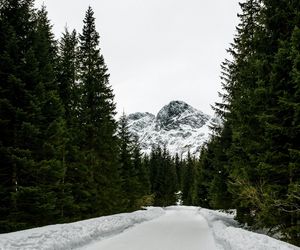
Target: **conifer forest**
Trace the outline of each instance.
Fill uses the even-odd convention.
[[[214,209],[237,209],[237,220],[252,230],[267,229],[269,235],[280,234],[282,240],[300,246],[300,0],[247,0],[240,4],[239,23],[232,43],[228,49],[228,58],[221,64],[222,101],[214,104],[214,109],[221,123],[211,126],[211,138],[202,146],[200,155],[196,157],[190,154],[183,158],[179,155],[172,155],[164,145],[153,146],[150,154],[142,154],[138,139],[130,133],[126,113],[116,120],[116,105],[107,67],[101,49],[101,40],[96,28],[94,11],[90,6],[83,17],[83,29],[79,31],[66,29],[59,39],[54,36],[45,5],[40,9],[34,8],[34,0],[0,0],[0,233],[4,233],[52,224],[70,222],[112,214],[137,210],[144,206],[169,206],[177,203]]]

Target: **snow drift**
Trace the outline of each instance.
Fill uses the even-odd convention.
[[[152,240],[159,244],[159,238],[164,238],[166,230],[169,232],[185,231],[182,229],[193,230],[195,241],[207,242],[207,234],[212,234],[213,241],[218,250],[300,250],[300,248],[262,234],[247,231],[238,227],[238,223],[233,219],[234,215],[230,215],[220,212],[197,207],[173,206],[164,209],[157,207],[151,207],[146,210],[101,217],[72,223],[53,225],[0,235],[0,250],[63,250],[74,249],[82,247],[84,248],[93,242],[102,242],[105,238],[120,234],[124,238],[127,234],[121,232],[135,225],[135,229],[126,231],[127,232],[134,231],[143,232],[139,229],[149,226],[153,227],[157,224],[157,228],[154,228],[155,233],[163,236]],[[192,233],[182,233],[177,238],[181,243],[175,248],[184,250],[188,249]],[[202,231],[198,235],[194,233],[195,226],[200,227]],[[140,225],[137,224],[154,219],[160,217],[158,220]],[[143,237],[148,239],[152,236],[146,234],[140,239],[136,239],[141,241]],[[201,243],[199,247],[203,249],[203,244]],[[213,249],[209,248],[206,250],[215,250],[215,246]],[[190,221],[189,218],[195,218]],[[174,228],[177,224],[178,228]],[[115,240],[114,236],[111,240]]]
[[[98,240],[107,237],[120,233],[126,229],[139,223],[157,218],[165,213],[162,208],[148,208],[147,210],[130,213],[126,213],[107,216],[72,223],[52,225],[48,226],[0,235],[0,250],[44,250],[48,249],[55,250],[64,250],[73,249],[77,247],[82,246],[94,240]]]
[[[300,248],[281,241],[275,239],[265,235],[248,231],[238,227],[238,223],[233,219],[234,215],[232,215],[216,211],[200,208],[200,214],[204,216],[206,219],[213,232],[216,244],[219,250],[283,250],[300,250]]]

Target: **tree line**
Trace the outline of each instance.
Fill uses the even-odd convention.
[[[228,51],[232,57],[222,64],[223,93],[221,94],[223,101],[216,104],[214,108],[223,121],[222,125],[214,128],[214,135],[202,150],[201,157],[201,169],[204,179],[202,192],[207,196],[208,204],[201,204],[216,208],[237,208],[237,219],[254,229],[267,228],[270,235],[279,234],[284,239],[296,245],[300,245],[300,117],[300,14],[300,1],[248,0],[240,4],[242,11],[239,15],[240,22],[237,28],[237,33]]]
[[[117,135],[117,124],[115,120],[115,105],[105,62],[99,48],[99,35],[96,31],[94,13],[90,7],[86,13],[82,33],[70,32],[66,30],[58,42],[54,38],[45,7],[40,10],[34,10],[33,1],[23,0],[1,1],[0,12],[0,127],[1,138],[0,145],[0,231],[5,232],[53,223],[70,221],[134,209],[133,201],[126,195],[133,190],[127,190],[130,175],[122,161],[122,149],[119,142],[122,138]],[[144,190],[136,188],[134,198],[144,195]]]
[[[181,189],[183,172],[185,161],[171,156],[165,148],[155,147],[149,156],[142,154],[137,139],[129,131],[127,118],[124,113],[117,123],[113,90],[109,82],[108,70],[99,46],[99,35],[95,26],[94,11],[89,7],[84,17],[82,32],[70,31],[66,28],[60,39],[55,40],[45,6],[39,10],[35,9],[33,0],[4,0],[0,6],[0,174],[0,233],[9,232],[50,224],[68,222],[116,213],[132,211],[147,205],[167,206],[175,204],[180,197],[177,192]],[[187,180],[185,185],[187,190],[190,182]]]

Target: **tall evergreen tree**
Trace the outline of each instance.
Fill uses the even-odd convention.
[[[77,186],[82,180],[78,173],[77,169],[81,167],[81,154],[79,150],[80,146],[80,128],[78,116],[79,104],[80,96],[78,82],[78,39],[75,29],[70,33],[66,27],[59,44],[58,60],[57,71],[58,91],[64,107],[64,116],[66,121],[67,133],[67,141],[64,150],[64,159],[63,157],[64,171],[61,187],[61,215],[64,219],[69,220],[78,217],[80,218],[80,210],[74,202],[74,198],[73,193],[77,193],[78,188]]]
[[[83,189],[87,191],[82,193],[77,197],[85,208],[87,214],[96,215],[108,214],[120,210],[120,179],[118,169],[117,155],[116,122],[114,119],[115,111],[115,104],[113,100],[114,96],[109,81],[109,76],[103,57],[100,53],[99,44],[99,35],[95,28],[95,23],[94,12],[90,6],[86,13],[82,32],[79,36],[80,45],[79,46],[79,74],[80,94],[79,117],[81,126],[80,130],[82,133],[81,150],[84,161],[80,170],[88,178]]]
[[[31,109],[32,85],[25,76],[32,74],[32,76],[37,69],[35,61],[28,61],[29,54],[33,55],[31,41],[33,40],[35,23],[33,19],[32,1],[28,1],[24,3],[19,1],[6,1],[1,4],[0,31],[0,67],[1,87],[0,91],[1,133],[0,151],[1,153],[1,172],[1,192],[1,222],[0,231],[5,232],[5,231],[18,229],[23,227],[24,223],[18,223],[13,218],[12,214],[17,213],[18,207],[16,199],[16,195],[22,182],[19,178],[19,172],[31,168],[34,163],[31,154],[31,150],[26,145],[27,138],[23,138],[25,134],[34,138],[37,129],[30,123]],[[32,82],[36,77],[32,77]]]
[[[210,208],[210,206],[208,198],[210,186],[212,180],[212,176],[214,172],[211,162],[214,156],[213,154],[213,150],[211,148],[211,141],[205,145],[203,145],[200,153],[199,166],[199,171],[197,187],[197,192],[198,196],[197,205],[201,206],[202,207]]]
[[[57,69],[58,73],[58,81],[59,93],[64,106],[66,120],[69,126],[75,125],[77,118],[78,114],[77,113],[80,98],[78,88],[79,90],[78,81],[78,40],[77,35],[75,29],[70,33],[66,27],[59,44],[59,61]]]
[[[137,200],[139,197],[138,188],[139,190],[138,173],[138,169],[136,168],[138,163],[138,158],[134,165],[133,158],[133,153],[134,147],[132,134],[129,131],[128,125],[128,121],[126,116],[124,112],[119,121],[118,137],[119,139],[119,150],[120,154],[119,159],[121,168],[122,186],[122,190],[124,191],[124,195],[126,200],[126,209],[131,210],[135,209]]]
[[[134,145],[133,152],[133,160],[134,170],[135,168],[137,172],[138,184],[138,192],[141,199],[145,198],[145,196],[150,195],[150,184],[149,167],[147,161],[144,157],[144,161],[143,159],[139,143],[137,138],[134,138],[134,142],[133,147]]]
[[[298,96],[297,87],[297,73],[298,67],[295,63],[298,47],[295,43],[297,35],[297,26],[299,22],[299,1],[279,1],[267,0],[261,1],[249,0],[241,4],[240,24],[237,29],[238,33],[229,51],[233,58],[232,62],[227,59],[223,65],[223,86],[226,93],[223,96],[223,103],[216,104],[216,111],[225,120],[219,136],[219,146],[212,145],[216,142],[210,142],[208,148],[213,150],[212,159],[205,163],[214,162],[213,166],[222,166],[228,172],[226,176],[228,189],[231,193],[237,210],[238,219],[251,225],[255,228],[262,227],[270,227],[270,233],[276,233],[277,229],[288,241],[298,244],[299,233],[298,218],[299,210],[296,205],[299,201],[295,193],[298,189],[299,167],[297,162],[299,145],[294,138],[299,138],[299,131],[296,124]],[[218,192],[214,187],[220,184],[211,186],[211,193]]]
[[[57,204],[57,191],[61,177],[62,167],[61,163],[62,157],[61,153],[64,146],[64,130],[63,109],[58,95],[54,69],[55,65],[56,46],[47,17],[47,13],[44,7],[35,14],[32,1],[22,1],[12,0],[6,2],[1,8],[1,22],[3,26],[3,38],[8,35],[12,37],[4,45],[1,55],[4,59],[1,68],[1,76],[4,84],[2,88],[4,110],[2,114],[7,127],[11,122],[11,130],[7,131],[12,137],[4,143],[3,139],[1,152],[5,154],[1,157],[6,175],[11,180],[3,182],[10,186],[4,193],[10,207],[6,217],[9,221],[5,228],[11,230],[46,224],[54,220],[59,210]],[[5,111],[9,107],[10,112]],[[7,68],[10,63],[12,67]]]

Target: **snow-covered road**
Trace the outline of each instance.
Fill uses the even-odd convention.
[[[138,225],[120,234],[110,238],[105,239],[101,241],[95,242],[82,248],[82,250],[164,250],[211,250],[215,250],[216,248],[212,233],[204,217],[200,215],[197,207],[169,207],[164,215],[156,219]]]
[[[153,207],[147,207],[147,209],[129,213],[125,213],[106,216],[71,223],[52,225],[15,232],[4,234],[0,234],[0,250],[95,250],[197,250],[300,250],[300,248],[259,233],[251,232],[241,228],[239,224],[234,220],[234,213],[230,214],[198,207],[172,206],[167,208]]]

